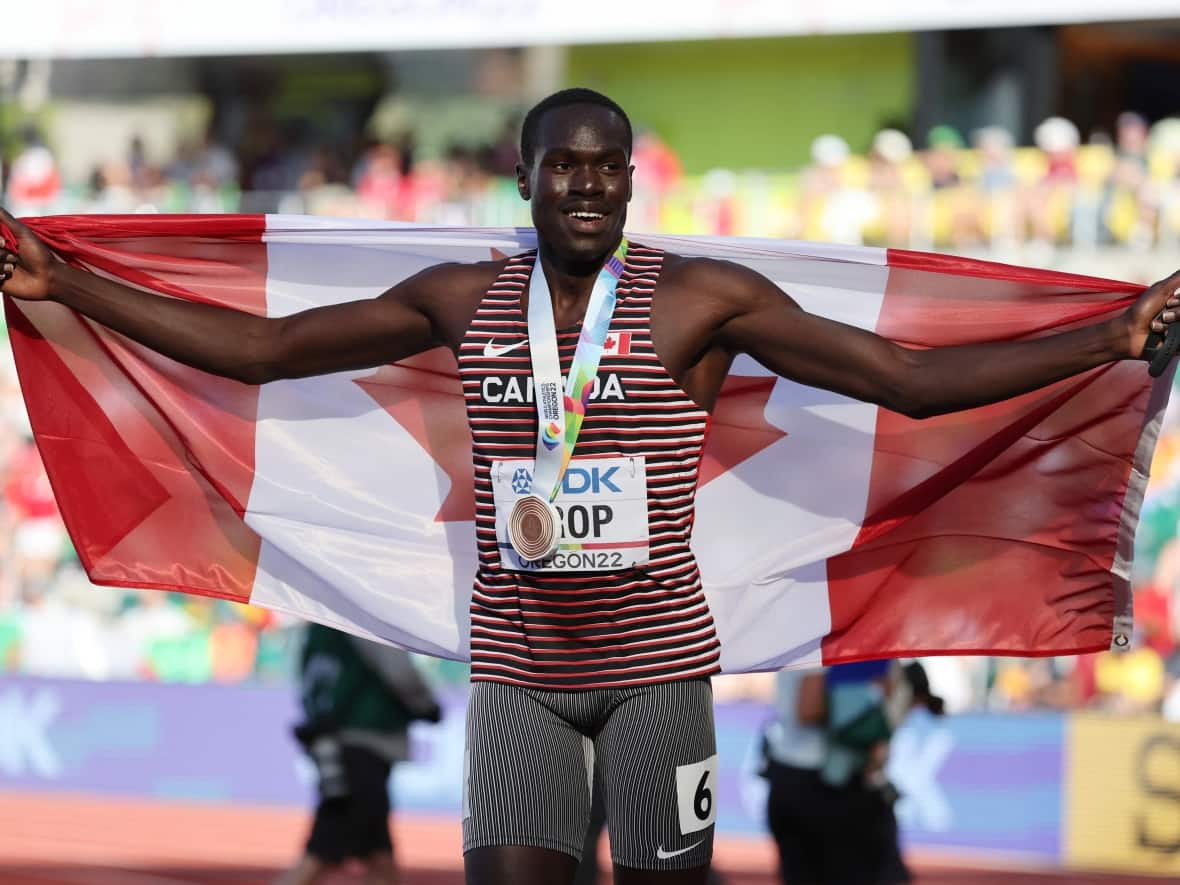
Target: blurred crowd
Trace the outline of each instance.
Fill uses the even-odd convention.
[[[901,129],[882,128],[860,154],[836,133],[814,138],[809,165],[794,169],[746,170],[715,169],[700,175],[686,175],[674,150],[651,131],[638,131],[635,145],[636,191],[630,218],[632,229],[689,234],[763,236],[927,249],[1003,251],[1017,244],[1038,247],[1109,245],[1146,251],[1180,243],[1180,118],[1149,122],[1130,110],[1119,116],[1112,132],[1081,133],[1070,120],[1052,116],[1037,126],[1031,145],[1017,145],[1009,132],[993,125],[965,135],[944,124],[921,134],[921,150]],[[63,181],[49,146],[30,128],[7,173],[7,202],[20,214],[76,212],[279,211],[448,225],[527,225],[527,207],[519,200],[513,179],[517,128],[511,120],[496,141],[478,146],[454,144],[439,156],[421,157],[411,133],[386,141],[360,138],[351,144],[299,143],[266,128],[231,148],[210,135],[183,144],[172,158],[151,157],[140,137],[131,138],[124,154],[96,165],[86,181]]]
[[[1131,112],[1120,115],[1113,132],[1082,135],[1068,119],[1050,118],[1037,127],[1033,145],[1017,146],[1008,132],[991,126],[965,136],[945,125],[925,133],[921,150],[900,129],[882,129],[861,155],[835,134],[817,136],[804,169],[685,173],[675,152],[653,132],[638,132],[634,152],[637,182],[630,227],[672,233],[789,237],[898,247],[1001,251],[1012,245],[1159,251],[1180,242],[1180,118],[1153,123]],[[291,678],[300,624],[250,606],[166,593],[90,586],[72,551],[30,434],[7,346],[2,346],[0,364],[0,669],[63,677],[201,682]],[[498,141],[479,147],[454,146],[438,157],[419,158],[413,138],[301,147],[261,135],[231,148],[207,134],[165,160],[150,156],[141,139],[131,138],[125,154],[98,165],[86,181],[64,181],[50,146],[30,127],[5,170],[5,203],[19,215],[72,212],[281,211],[450,225],[526,225],[529,215],[514,186],[517,126],[509,123]],[[1096,707],[1126,712],[1160,712],[1180,722],[1180,410],[1172,408],[1161,437],[1139,532],[1135,577],[1136,637],[1129,653],[1038,659],[924,658],[932,687],[949,711]],[[771,682],[752,676],[719,679],[717,697],[771,697]],[[465,667],[432,660],[424,666],[443,683],[463,684]]]

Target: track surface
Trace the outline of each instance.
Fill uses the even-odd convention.
[[[307,826],[307,816],[297,809],[152,802],[115,798],[37,793],[0,795],[0,884],[17,885],[265,885],[297,854]],[[394,834],[404,885],[461,885],[460,829],[454,819],[395,819]],[[1137,882],[1158,885],[1166,879],[998,868],[992,863],[973,865],[969,860],[916,858],[919,885],[1130,885]],[[775,862],[769,839],[718,839],[715,862],[727,885],[776,885]],[[333,885],[359,881],[346,873],[334,877]]]

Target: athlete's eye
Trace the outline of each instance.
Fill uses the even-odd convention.
[[[564,161],[557,161],[552,164],[554,170],[560,172],[568,172],[573,168],[571,163]]]

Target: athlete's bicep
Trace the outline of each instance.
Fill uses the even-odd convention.
[[[830,390],[859,399],[888,405],[905,369],[905,356],[903,350],[880,336],[806,311],[771,282],[750,270],[736,281],[733,313],[719,328],[716,341],[734,353],[747,353],[780,376],[805,384]]]
[[[378,297],[311,309],[281,319],[275,338],[273,376],[278,377],[300,377],[346,370],[373,367],[396,361],[447,343],[437,315],[437,305],[447,295],[446,288],[456,283],[448,266],[428,269],[397,284]]]

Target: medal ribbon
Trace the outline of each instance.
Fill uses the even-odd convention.
[[[539,255],[534,265],[529,288],[528,331],[534,378],[534,398],[539,421],[531,492],[552,503],[556,497],[573,452],[586,412],[616,302],[616,287],[625,265],[628,244],[625,237],[598,274],[589,301],[563,395],[560,386],[561,374],[553,306]]]

